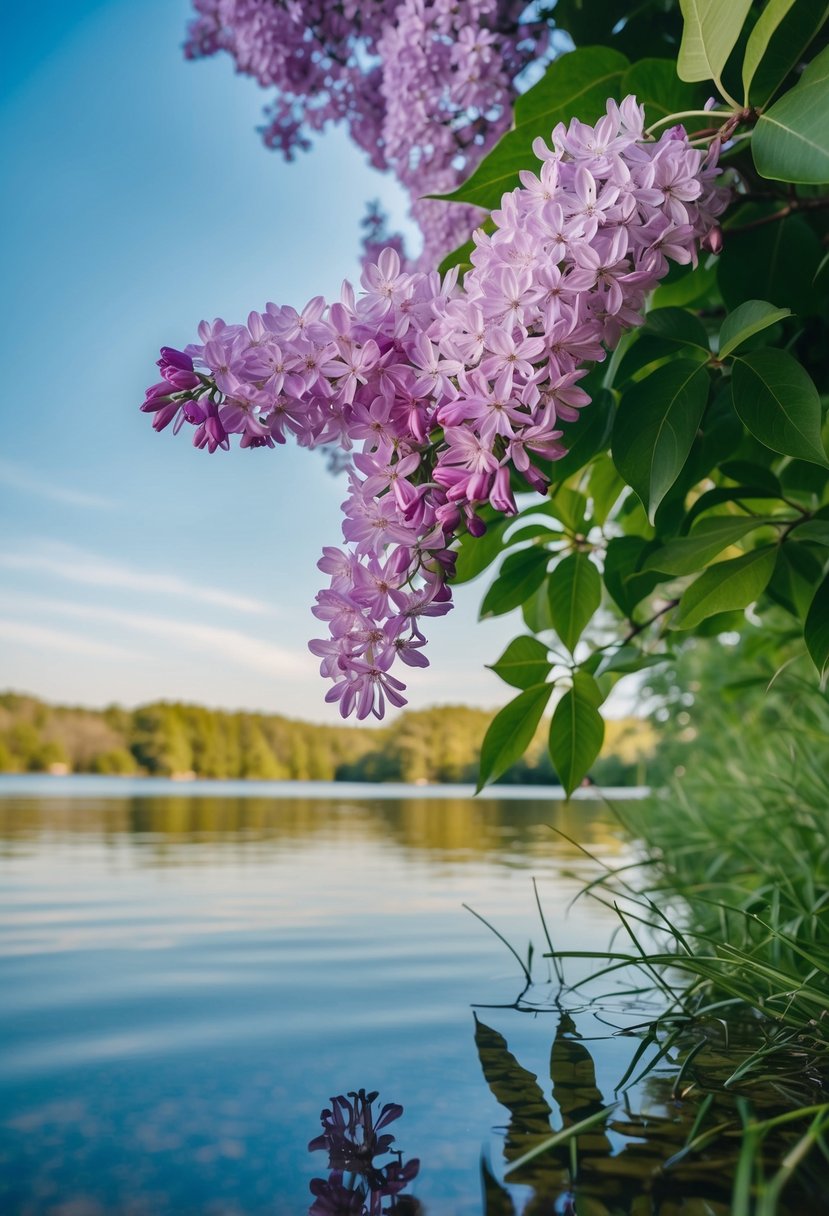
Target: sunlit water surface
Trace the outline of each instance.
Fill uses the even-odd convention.
[[[516,791],[476,799],[466,790],[221,783],[176,783],[82,778],[0,778],[0,1210],[8,1216],[166,1216],[172,1214],[300,1216],[308,1210],[310,1177],[325,1173],[323,1155],[306,1152],[330,1096],[365,1086],[406,1107],[395,1130],[400,1148],[423,1162],[415,1190],[430,1216],[481,1214],[480,1158],[484,1150],[498,1174],[506,1115],[481,1075],[472,1005],[510,1005],[523,988],[518,964],[496,937],[461,906],[470,904],[525,955],[530,938],[536,943],[535,974],[544,980],[543,941],[531,879],[534,875],[551,933],[560,947],[602,949],[615,925],[612,913],[588,899],[567,907],[594,868],[551,827],[577,838],[604,860],[623,864],[627,849],[609,812],[595,798],[562,805],[554,791]],[[510,1049],[550,1092],[550,1045],[558,1022],[553,1011],[532,1015],[479,1006],[478,1018],[508,1036]],[[603,1044],[599,1081],[611,1089],[631,1055],[630,1041],[615,1037]],[[517,1209],[527,1188],[515,1189]]]

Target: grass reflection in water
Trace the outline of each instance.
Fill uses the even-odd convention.
[[[550,1054],[550,1090],[511,1053],[506,1037],[476,1017],[475,1041],[483,1074],[492,1093],[510,1114],[503,1141],[503,1165],[496,1169],[483,1160],[484,1216],[546,1216],[550,1213],[572,1213],[584,1216],[721,1216],[778,1211],[796,1216],[823,1214],[829,1176],[820,1153],[810,1162],[805,1151],[829,1126],[825,1107],[811,1107],[793,1121],[781,1113],[789,1107],[767,1087],[756,1086],[750,1101],[721,1089],[733,1069],[735,1053],[746,1055],[750,1048],[731,1041],[726,1052],[713,1038],[702,1040],[687,1036],[664,1054],[658,1042],[647,1063],[636,1033],[626,1081],[611,1094],[603,1094],[597,1083],[594,1059],[571,1014],[561,1011]],[[801,1164],[795,1183],[788,1186],[785,1205],[763,1204],[763,1192],[777,1199],[792,1170],[781,1166],[795,1151]],[[682,1063],[692,1059],[707,1087],[694,1084]],[[530,1195],[520,1203],[513,1190],[516,1183],[529,1189]],[[763,1187],[751,1186],[765,1178]]]

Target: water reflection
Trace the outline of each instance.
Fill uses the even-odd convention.
[[[209,796],[174,795],[95,798],[0,798],[0,847],[7,851],[46,837],[55,843],[85,837],[118,846],[126,837],[142,844],[144,853],[154,860],[176,862],[178,846],[207,846],[216,842],[249,844],[259,853],[263,848],[304,843],[317,839],[350,841],[370,840],[452,860],[475,859],[496,853],[501,864],[510,864],[510,850],[521,865],[531,856],[549,857],[552,845],[549,827],[613,856],[622,849],[618,827],[599,803],[564,802],[541,798],[476,800],[469,797],[437,797],[375,798],[361,802],[346,798],[332,784],[328,799],[224,796],[220,790]],[[558,842],[556,849],[577,857],[578,851]]]
[[[416,1194],[430,1216],[480,1216],[479,1150],[498,1117],[496,1100],[483,1088],[469,1038],[471,1000],[512,1000],[517,968],[511,956],[461,905],[469,902],[522,947],[539,932],[530,875],[535,876],[557,931],[573,948],[600,949],[608,944],[612,917],[586,905],[569,921],[566,909],[581,883],[567,874],[580,860],[546,825],[556,823],[603,855],[624,855],[624,847],[600,804],[561,809],[544,799],[471,801],[443,796],[372,799],[334,788],[327,798],[273,799],[260,792],[170,790],[143,799],[140,788],[112,782],[114,797],[101,797],[101,783],[73,786],[85,795],[36,797],[22,795],[19,781],[15,796],[0,799],[0,1212],[15,1216],[297,1216],[309,1208],[307,1143],[324,1097],[365,1085],[406,1101],[406,1146],[423,1161]]]
[[[421,1210],[418,1200],[401,1194],[418,1175],[420,1163],[416,1157],[404,1162],[402,1151],[394,1148],[395,1134],[384,1130],[403,1114],[403,1107],[393,1103],[386,1103],[375,1116],[373,1109],[378,1093],[362,1090],[331,1098],[331,1107],[321,1111],[322,1133],[309,1143],[309,1151],[323,1150],[327,1153],[329,1178],[314,1178],[309,1186],[315,1199],[309,1210],[309,1216],[383,1216],[389,1212],[401,1216],[413,1216]]]
[[[481,1160],[482,1216],[679,1216],[726,1216],[736,1210],[732,1205],[734,1180],[740,1169],[743,1121],[770,1118],[786,1107],[767,1085],[754,1092],[751,1108],[723,1086],[741,1050],[739,1026],[726,1056],[719,1055],[713,1027],[694,1026],[669,1059],[659,1053],[647,1064],[648,1037],[636,1031],[627,1032],[630,1060],[618,1087],[605,1094],[599,1084],[596,1058],[607,1046],[606,1034],[588,1043],[579,1031],[578,1022],[599,1030],[600,1023],[582,1010],[577,1018],[560,1008],[549,1056],[549,1084],[524,1066],[510,1048],[505,1035],[475,1016],[474,1043],[484,1081],[509,1120],[497,1137],[502,1161]],[[418,1177],[420,1161],[405,1162],[393,1147],[394,1135],[378,1134],[403,1114],[403,1106],[387,1103],[375,1118],[371,1108],[378,1094],[361,1091],[332,1099],[331,1108],[322,1111],[323,1132],[308,1147],[327,1150],[330,1178],[312,1180],[313,1203],[308,1216],[374,1216],[381,1213],[427,1214],[418,1197],[401,1193]],[[789,1180],[782,1200],[756,1208],[780,1216],[817,1216],[824,1211],[829,1169],[817,1150],[810,1158],[798,1150],[799,1175]],[[799,1123],[767,1140],[768,1160],[773,1166],[792,1151],[809,1122],[808,1112]],[[702,1058],[711,1090],[699,1089],[694,1062]],[[760,1157],[751,1165],[758,1188],[767,1163]],[[378,1159],[391,1153],[392,1161],[380,1169]],[[623,1089],[636,1067],[639,1078]],[[521,1015],[513,1011],[512,1030]]]
[[[681,1152],[701,1107],[694,1093],[678,1098],[671,1093],[677,1065],[664,1061],[625,1099],[614,1091],[641,1046],[637,1035],[613,1033],[590,1016],[480,1008],[471,1043],[471,1001],[514,1003],[518,967],[500,943],[460,908],[469,902],[519,946],[541,936],[530,876],[536,877],[555,944],[588,951],[606,949],[616,921],[612,911],[582,900],[568,920],[567,907],[581,886],[579,854],[548,828],[552,823],[602,857],[629,860],[611,819],[597,803],[559,806],[545,799],[365,798],[333,788],[327,800],[178,791],[143,797],[132,786],[107,799],[96,784],[85,797],[0,799],[0,1213],[16,1216],[297,1216],[309,1208],[307,1146],[324,1095],[347,1093],[357,1083],[406,1102],[405,1145],[422,1163],[412,1189],[428,1216],[481,1216],[479,1149],[488,1143],[491,1161],[483,1167],[486,1216],[575,1212],[580,1216],[662,1216],[725,1212],[737,1138],[735,1110],[726,1094],[709,1107],[701,1136],[721,1123],[729,1129],[662,1170],[660,1163]],[[713,1045],[694,1057],[692,1071],[708,1086],[727,1075]],[[815,1190],[790,1209],[799,1216],[820,1212],[826,1179],[815,1174]],[[562,1127],[583,1126],[575,1147],[559,1143],[518,1164]]]
[[[485,1216],[548,1216],[552,1213],[591,1216],[726,1216],[731,1212],[734,1181],[741,1167],[742,1131],[746,1121],[770,1118],[790,1108],[768,1084],[752,1088],[752,1106],[724,1087],[742,1050],[738,1038],[724,1055],[698,1038],[700,1027],[684,1038],[670,1060],[660,1063],[659,1053],[631,1087],[603,1093],[598,1083],[596,1061],[570,1013],[561,1010],[549,1057],[550,1102],[537,1075],[525,1069],[510,1050],[506,1037],[476,1018],[475,1044],[485,1082],[510,1117],[502,1141],[501,1179],[484,1158],[482,1165]],[[797,1179],[789,1178],[783,1200],[761,1209],[784,1216],[817,1216],[824,1211],[829,1182],[826,1154],[798,1152]],[[766,1140],[767,1160],[762,1157],[749,1165],[757,1187],[768,1165],[773,1169],[792,1151],[811,1121],[808,1113],[795,1125],[777,1132]],[[640,1035],[633,1035],[628,1077],[645,1056]],[[709,1092],[699,1088],[695,1074],[700,1058],[708,1075]],[[522,1204],[516,1197],[516,1185],[530,1192]],[[597,1046],[601,1051],[606,1041],[599,1037]]]

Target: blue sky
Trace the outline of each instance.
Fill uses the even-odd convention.
[[[187,64],[180,51],[189,5],[178,0],[50,0],[37,6],[13,6],[4,23],[0,86],[0,150],[8,184],[0,201],[5,289],[2,295],[5,383],[0,481],[0,685],[53,699],[95,705],[167,697],[335,720],[305,642],[318,631],[308,609],[322,580],[315,566],[322,544],[339,543],[343,482],[329,476],[319,455],[292,449],[209,455],[192,449],[186,436],[156,435],[137,409],[161,344],[186,344],[202,316],[240,319],[269,300],[300,305],[314,293],[335,294],[343,277],[357,276],[358,228],[366,200],[378,196],[400,224],[404,203],[393,182],[371,171],[343,135],[333,133],[291,166],[263,148],[256,133],[264,94],[251,82],[235,75],[227,58]],[[451,701],[495,706],[508,699],[505,687],[486,669],[515,630],[516,620],[475,623],[481,583],[458,591],[456,612],[430,624],[430,669],[412,674],[409,700],[414,707]]]

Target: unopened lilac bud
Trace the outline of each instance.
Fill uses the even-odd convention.
[[[702,249],[706,250],[714,254],[719,254],[723,246],[723,235],[722,230],[718,225],[711,228],[707,234],[702,239],[700,243]]]
[[[507,515],[512,515],[516,513],[517,509],[514,497],[510,487],[510,474],[508,466],[501,466],[496,472],[494,482],[489,501],[494,508]]]

